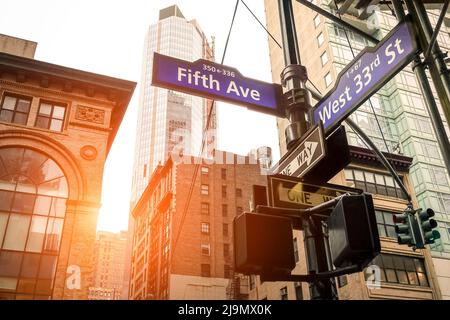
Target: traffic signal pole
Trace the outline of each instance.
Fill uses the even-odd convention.
[[[445,62],[444,57],[445,57],[440,48],[438,43],[432,43],[433,35],[433,29],[427,14],[426,9],[422,1],[414,0],[405,0],[405,2],[409,12],[413,15],[416,24],[418,28],[420,41],[424,52],[428,52],[428,46],[431,45],[431,57],[425,57],[429,59],[430,73],[437,91],[447,122],[450,123],[450,75]]]
[[[433,128],[436,135],[437,141],[441,150],[448,175],[450,175],[450,142],[445,130],[439,111],[438,107],[435,100],[425,71],[426,67],[418,54],[414,60],[414,65],[413,69],[425,99],[426,104],[428,108]],[[401,22],[405,20],[405,12],[403,7],[402,0],[393,0],[394,11],[398,21]],[[444,105],[446,100],[441,99],[441,104]]]
[[[290,123],[285,131],[287,148],[290,152],[294,146],[296,141],[300,139],[308,130],[311,125],[308,115],[311,105],[311,96],[306,87],[306,82],[308,78],[306,68],[301,65],[299,45],[297,39],[293,9],[291,0],[278,0],[283,46],[284,58],[286,66],[281,75],[281,82],[284,88],[283,99],[286,109],[286,115]],[[311,218],[309,219],[302,219],[302,225],[304,236],[304,241],[308,274],[320,273],[329,271],[325,239],[322,232],[321,221]],[[326,299],[337,299],[335,285],[333,279],[316,279],[309,283],[310,293],[311,300]]]

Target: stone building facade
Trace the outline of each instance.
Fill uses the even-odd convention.
[[[0,299],[87,299],[89,287],[93,280],[92,256],[95,242],[97,218],[99,212],[104,164],[136,84],[131,82],[35,60],[28,49],[24,51],[27,57],[0,52],[0,262]],[[13,38],[14,42],[25,48],[31,44],[25,40]],[[11,41],[6,36],[2,41]],[[11,45],[0,45],[6,48]]]

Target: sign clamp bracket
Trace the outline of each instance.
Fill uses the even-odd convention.
[[[260,275],[261,281],[281,281],[304,282],[314,282],[318,280],[324,279],[328,279],[338,277],[344,275],[361,271],[360,266],[356,265],[352,265],[350,266],[331,271],[321,272],[317,273],[313,271],[307,275],[276,275],[273,276],[269,275],[263,275],[265,274]]]
[[[256,213],[261,213],[275,215],[281,215],[289,217],[294,218],[306,219],[314,215],[319,216],[328,217],[328,215],[320,215],[320,213],[332,207],[338,203],[343,197],[350,195],[348,192],[342,195],[328,201],[315,206],[310,208],[302,209],[287,208],[266,206],[258,205],[256,208]]]

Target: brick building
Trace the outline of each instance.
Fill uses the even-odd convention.
[[[33,59],[36,43],[1,35],[0,48],[8,53],[0,53],[0,288],[0,299],[87,299],[93,276],[92,258],[95,240],[97,219],[100,203],[103,170],[105,161],[136,84],[136,83],[52,64]]]
[[[89,299],[96,300],[125,300],[129,297],[124,294],[129,284],[126,280],[125,273],[125,259],[128,237],[127,231],[122,231],[118,233],[103,231],[98,231],[96,240],[94,257],[95,261],[94,282],[93,287],[89,289]]]
[[[441,237],[433,244],[429,246],[443,299],[450,299],[450,182],[430,119],[428,107],[414,73],[412,62],[349,116],[359,126],[383,152],[404,155],[412,159],[408,169],[401,171],[416,199],[415,207],[432,208],[436,213],[435,217]],[[293,7],[302,64],[307,67],[309,79],[324,96],[333,90],[343,70],[363,49],[375,45],[363,37],[351,31],[294,1]],[[315,0],[314,4],[333,14],[338,15],[337,2],[343,19],[380,40],[388,34],[398,22],[388,6],[380,4],[369,8],[373,9],[364,20],[360,11],[355,8],[356,1]],[[281,31],[278,6],[276,1],[265,0],[266,18],[267,28],[276,39],[281,39]],[[282,50],[269,38],[269,50],[273,82],[279,82],[281,72],[284,67]],[[436,40],[444,52],[450,49],[450,24],[444,22]],[[281,155],[286,152],[285,136],[284,131],[287,125],[287,119],[278,119]],[[349,128],[347,134],[349,145],[365,148],[365,143]],[[430,6],[427,10],[427,15],[434,26],[437,22],[440,11]],[[391,211],[397,212],[404,209],[389,204]],[[415,286],[410,285],[410,293],[417,292]],[[386,197],[393,203],[399,202],[393,197]],[[343,176],[337,183],[347,183]],[[401,251],[405,254],[414,254],[411,250]],[[365,175],[366,167],[357,173]],[[443,125],[448,130],[448,124],[444,120]],[[441,104],[436,100],[439,109]]]
[[[130,288],[130,299],[209,299],[246,298],[247,290],[244,285],[245,281],[239,282],[239,277],[233,273],[233,254],[232,223],[236,214],[248,209],[252,184],[265,184],[265,176],[260,176],[260,167],[253,158],[217,151],[215,164],[210,160],[205,160],[198,165],[198,174],[193,187],[191,200],[184,216],[186,202],[196,164],[174,164],[170,158],[163,166],[157,167],[146,189],[133,211],[135,224],[133,244],[131,281]]]
[[[376,266],[362,272],[344,276],[335,279],[336,286],[340,300],[395,299],[442,299],[439,285],[429,249],[412,251],[411,247],[397,244],[397,237],[393,220],[393,214],[401,213],[406,207],[407,201],[405,196],[389,174],[370,150],[353,146],[350,146],[351,163],[342,171],[329,181],[330,183],[357,188],[372,194],[382,249],[381,254],[371,263]],[[271,300],[298,300],[309,299],[309,289],[307,283],[292,282],[261,282],[259,276],[251,275],[249,279],[249,299],[254,300],[266,299]],[[400,175],[408,191],[412,196],[414,205],[417,209],[417,200],[412,189],[408,170],[412,160],[408,157],[394,154],[385,154]],[[294,230],[294,245],[296,266],[291,274],[306,274],[306,259],[303,241],[303,232],[299,230]]]

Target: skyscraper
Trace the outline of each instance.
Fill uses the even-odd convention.
[[[431,123],[429,115],[411,64],[389,82],[368,101],[350,116],[371,138],[381,150],[405,155],[413,159],[409,172],[419,206],[423,208],[433,208],[439,221],[439,228],[442,238],[430,247],[443,298],[450,298],[449,272],[450,254],[450,183]],[[306,7],[294,2],[294,12],[298,38],[300,45],[302,64],[307,67],[310,79],[321,91],[323,95],[332,90],[340,71],[365,47],[374,45],[361,36],[343,28]],[[357,19],[358,11],[351,6],[343,18],[379,39],[383,38],[398,22],[387,6],[374,6],[366,20]],[[268,28],[277,39],[281,39],[277,2],[265,0]],[[279,75],[284,65],[282,51],[271,41],[270,46],[271,61],[274,81],[279,82]],[[446,22],[439,33],[438,42],[444,52],[450,50],[450,25]],[[282,154],[286,152],[284,130],[288,121],[281,118],[278,122],[281,150]],[[315,4],[337,15],[335,1],[325,0],[315,0]],[[349,143],[355,146],[366,147],[351,129],[347,129]],[[433,24],[437,22],[439,11],[429,10],[428,15]],[[444,124],[449,136],[448,124]],[[368,185],[373,181],[364,181]],[[347,1],[348,6],[353,2]]]
[[[153,56],[155,52],[185,60],[194,61],[201,58],[206,59],[213,59],[213,51],[204,34],[195,20],[187,21],[177,6],[171,6],[160,11],[159,20],[156,24],[150,26],[145,40],[138,117],[135,156],[132,187],[132,207],[136,203],[146,186],[156,166],[165,163],[175,146],[177,154],[182,153],[186,155],[198,155],[201,149],[203,128],[205,128],[207,115],[212,106],[212,102],[205,99],[151,86],[153,62]],[[213,113],[210,128],[215,129],[215,116]]]

